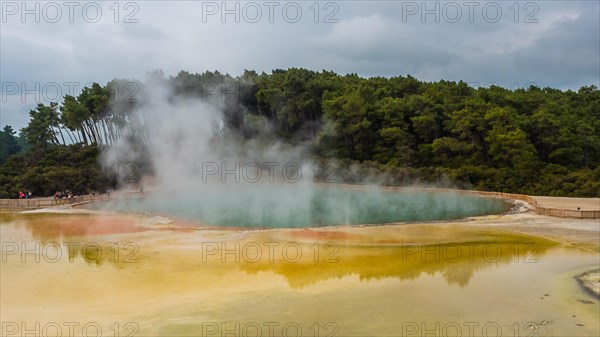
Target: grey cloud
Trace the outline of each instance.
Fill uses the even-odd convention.
[[[183,70],[194,72],[217,70],[235,75],[246,69],[268,72],[275,68],[304,67],[316,70],[326,69],[342,73],[356,73],[366,76],[392,76],[409,74],[428,81],[443,79],[485,83],[493,82],[506,86],[533,82],[543,86],[577,89],[581,85],[597,84],[599,77],[599,7],[597,2],[581,2],[565,1],[539,2],[538,24],[515,23],[508,8],[512,3],[498,2],[503,8],[503,17],[496,23],[487,22],[478,13],[471,24],[466,16],[457,22],[422,22],[418,14],[403,22],[403,2],[338,1],[337,23],[314,23],[309,3],[301,2],[304,10],[302,19],[296,23],[285,22],[279,14],[271,24],[265,18],[257,23],[222,21],[217,15],[202,23],[202,2],[187,2],[139,1],[138,23],[114,23],[108,10],[100,22],[91,24],[79,20],[74,23],[63,22],[55,24],[12,21],[3,24],[0,30],[1,44],[1,80],[16,82],[96,82],[105,83],[115,77],[144,79],[145,72],[162,68],[168,76]],[[27,113],[35,104],[14,100],[1,106],[2,122],[22,127]],[[320,19],[326,14],[321,7]]]

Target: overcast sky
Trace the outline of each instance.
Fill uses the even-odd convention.
[[[474,86],[486,86],[491,83],[510,88],[525,87],[531,84],[575,90],[584,85],[600,84],[600,9],[598,1],[470,1],[466,2],[356,1],[308,1],[286,2],[273,1],[239,2],[184,1],[30,2],[2,0],[0,70],[2,93],[0,125],[10,124],[17,130],[27,124],[29,111],[39,102],[60,101],[57,96],[79,92],[87,82],[105,83],[114,78],[132,78],[143,80],[147,71],[162,69],[166,75],[175,75],[182,69],[193,73],[214,70],[239,76],[245,68],[268,72],[277,68],[301,67],[317,70],[332,70],[340,74],[355,73],[364,76],[412,75],[421,80],[464,80]]]

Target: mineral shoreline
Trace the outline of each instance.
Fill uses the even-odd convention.
[[[579,283],[584,289],[600,299],[600,270],[591,270],[580,275],[576,277]]]

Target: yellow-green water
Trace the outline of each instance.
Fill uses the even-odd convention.
[[[597,336],[600,328],[597,318],[600,314],[598,300],[583,292],[572,277],[599,263],[597,254],[564,247],[549,241],[509,232],[465,227],[458,224],[424,224],[372,227],[349,227],[312,230],[283,229],[251,232],[157,227],[144,218],[119,215],[55,215],[0,215],[2,250],[1,279],[1,310],[3,334],[16,327],[16,336],[23,335],[23,327],[35,329],[35,323],[39,323],[39,331],[52,336],[57,323],[65,337],[71,321],[79,336],[85,326],[89,336],[100,326],[103,335],[168,336],[283,336],[392,336],[495,336],[497,331],[504,336]]]

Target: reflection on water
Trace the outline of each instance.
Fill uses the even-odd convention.
[[[38,255],[32,259],[55,263],[63,258],[71,263],[79,257],[88,264],[99,265],[109,262],[122,267],[123,261],[130,261],[119,256],[124,252],[138,250],[135,243],[122,243],[104,240],[90,239],[104,235],[115,235],[147,231],[149,228],[142,223],[139,218],[129,216],[102,214],[36,213],[16,214],[0,213],[0,232],[2,236],[3,252],[25,259],[28,251]]]
[[[593,336],[600,329],[596,318],[600,311],[597,299],[592,304],[576,301],[585,295],[568,276],[572,271],[597,263],[597,255],[564,248],[553,242],[513,233],[462,227],[448,224],[263,231],[253,232],[202,230],[184,232],[151,230],[134,218],[96,219],[97,229],[85,233],[73,229],[78,216],[16,216],[2,219],[2,316],[5,321],[30,322],[41,319],[58,322],[97,322],[107,330],[115,323],[138,322],[140,336],[206,336],[208,330],[225,322],[241,329],[251,323],[278,322],[279,329],[292,321],[302,328],[302,336],[327,335],[333,331],[339,336],[397,336],[425,322],[430,328],[436,324],[480,322],[479,328],[491,321],[499,324],[505,336],[524,336],[533,331],[536,336]],[[105,258],[93,263],[96,251],[75,249],[56,263],[35,262],[28,257],[24,263],[18,254],[7,254],[6,242],[71,241],[82,244],[99,243]],[[125,243],[135,243],[139,249],[128,263],[122,260],[131,250],[125,250]],[[126,223],[125,230],[110,231],[111,225]],[[113,254],[115,241],[121,254],[116,260]],[[78,220],[91,222],[92,215]],[[526,328],[533,322],[535,331]]]
[[[393,247],[361,247],[343,246],[339,248],[340,257],[337,261],[329,263],[315,263],[311,260],[294,263],[294,268],[289,268],[289,261],[279,260],[273,263],[255,263],[242,259],[239,267],[247,273],[254,274],[263,271],[269,271],[284,276],[291,288],[299,289],[329,279],[339,279],[352,275],[357,275],[360,281],[380,280],[386,278],[393,278],[401,280],[411,280],[419,278],[422,274],[431,275],[439,274],[450,285],[467,286],[473,275],[481,269],[492,268],[512,263],[534,263],[545,254],[548,248],[548,243],[529,242],[525,243],[515,242],[469,242],[458,244],[404,244]],[[307,251],[310,246],[305,246],[302,251]]]
[[[227,271],[240,270],[252,275],[261,272],[270,272],[284,277],[291,288],[298,289],[332,278],[339,279],[351,275],[357,275],[361,281],[376,280],[384,278],[415,279],[422,274],[432,275],[439,273],[448,284],[454,284],[464,287],[477,270],[513,263],[535,263],[556,243],[521,235],[468,230],[457,228],[451,230],[424,225],[399,227],[391,232],[387,227],[372,231],[368,234],[356,234],[333,230],[317,230],[289,231],[272,241],[272,233],[258,233],[231,242],[230,237],[201,243],[193,248],[200,251],[201,259],[184,255],[177,257],[178,262],[188,264],[191,270],[201,270],[218,273],[225,266]],[[115,242],[111,240],[97,240],[100,236],[143,232],[149,229],[140,224],[140,218],[112,215],[76,214],[41,214],[14,216],[3,215],[2,220],[7,222],[0,228],[5,232],[27,231],[29,239],[19,245],[19,250],[37,250],[47,260],[53,261],[58,249],[66,252],[65,257],[71,262],[80,257],[88,264],[101,265],[105,263],[112,263],[123,268],[128,265],[122,262],[138,261],[139,245],[135,242]]]
[[[147,230],[140,222],[139,218],[131,217],[120,215],[77,213],[73,214],[67,213],[32,213],[20,214],[0,213],[0,224],[24,228],[29,232],[32,238],[41,240],[58,239],[68,237],[79,237],[108,234],[131,233]]]

